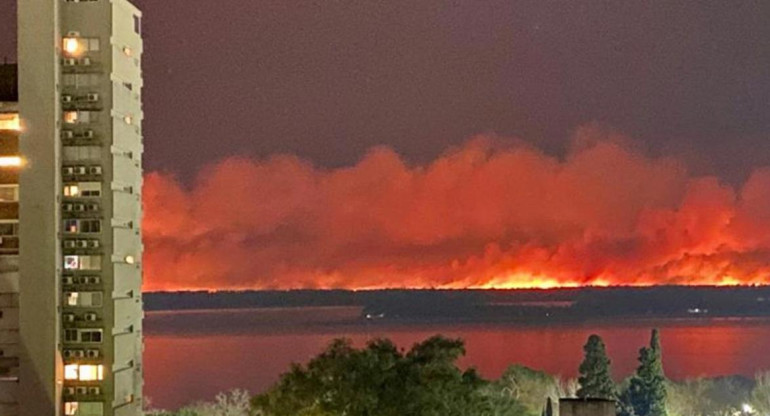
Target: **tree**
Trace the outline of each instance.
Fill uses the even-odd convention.
[[[590,335],[584,347],[584,359],[579,368],[580,376],[578,380],[581,387],[577,390],[577,397],[582,398],[597,398],[614,400],[616,398],[615,385],[610,375],[610,360],[607,356],[605,346],[601,338],[597,335]]]
[[[641,348],[639,354],[639,360],[640,364],[626,389],[621,396],[620,415],[648,416],[667,416],[666,407],[666,381],[662,364],[662,356],[659,333],[657,329],[653,329],[649,347]]]
[[[527,415],[536,416],[542,415],[546,403],[549,398],[557,403],[560,396],[561,389],[559,385],[559,380],[549,374],[531,369],[527,367],[519,365],[513,365],[508,368],[500,378],[492,384],[493,388],[503,397],[507,399],[509,403],[515,403],[518,407],[522,407]]]
[[[402,354],[390,340],[378,339],[371,341],[362,349],[355,349],[349,340],[336,340],[322,353],[310,361],[306,366],[294,365],[289,373],[283,375],[277,384],[267,392],[253,398],[251,402],[255,413],[262,416],[396,416],[409,415],[432,416],[470,416],[491,414],[491,400],[483,391],[488,384],[472,370],[461,371],[455,363],[465,352],[463,341],[436,336],[414,346],[410,351]]]

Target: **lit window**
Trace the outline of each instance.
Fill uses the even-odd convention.
[[[103,416],[104,409],[102,408],[104,407],[102,402],[65,402],[64,407],[64,416]]]
[[[19,189],[18,185],[0,185],[0,202],[18,202],[19,196]]]
[[[64,122],[68,124],[74,124],[78,122],[78,112],[76,111],[66,111],[68,112],[64,112]]]
[[[64,257],[64,268],[67,270],[101,270],[101,256],[97,255],[80,255],[82,256],[74,255],[68,255]]]
[[[63,40],[63,48],[66,55],[71,56],[77,56],[82,53],[83,49],[81,45],[81,41],[77,38],[73,37],[65,37]]]
[[[65,402],[64,411],[65,416],[76,416],[78,411],[79,405],[78,407],[79,402]]]
[[[64,268],[67,270],[76,270],[80,269],[80,257],[78,256],[64,256]]]
[[[86,307],[98,307],[102,306],[103,296],[102,292],[65,292],[65,306]]]
[[[80,196],[80,192],[79,187],[78,185],[66,185],[64,188],[64,196],[69,197],[76,197]]]
[[[70,365],[65,365],[64,372],[64,376],[66,380],[77,380],[78,378],[78,365],[76,364],[68,364]]]
[[[78,220],[72,219],[66,219],[64,223],[64,231],[67,233],[77,233],[79,228],[78,225]]]
[[[64,371],[65,380],[92,381],[103,380],[104,376],[104,369],[103,365],[90,365],[70,364],[65,366],[65,373]]]
[[[0,130],[13,130],[17,131],[20,130],[20,120],[18,114],[14,113],[0,113]]]
[[[90,381],[103,380],[104,376],[104,369],[103,365],[80,365],[79,374],[79,381]]]
[[[17,156],[0,156],[0,167],[16,167],[21,166],[21,162],[22,162],[21,158]]]

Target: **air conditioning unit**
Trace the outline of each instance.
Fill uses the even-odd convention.
[[[71,350],[64,350],[63,353],[64,358],[72,358],[73,356],[73,351]]]
[[[80,60],[80,65],[85,66],[90,66],[92,63],[91,59],[89,57],[85,57]]]
[[[76,358],[85,358],[85,354],[83,350],[73,350],[73,357]]]
[[[80,386],[76,387],[76,394],[79,395],[86,395],[88,392],[88,388],[84,386]]]
[[[88,241],[86,240],[76,240],[77,242],[77,248],[88,248]]]
[[[96,93],[89,93],[87,96],[87,101],[91,102],[95,102],[99,101],[99,95]]]
[[[61,133],[61,138],[64,139],[72,139],[74,136],[74,132],[70,130],[62,130]]]
[[[67,37],[76,38],[80,37],[80,32],[76,31],[68,31],[67,33]]]
[[[65,211],[70,212],[68,211],[73,211],[73,204],[67,203],[66,203],[62,205],[62,210]]]
[[[71,285],[75,284],[75,281],[74,277],[73,277],[67,276],[69,277],[63,277],[62,280],[62,284],[65,285]]]
[[[75,320],[75,315],[73,314],[68,313],[62,315],[62,320],[65,322],[74,322]]]
[[[77,247],[77,244],[75,240],[65,240],[63,243],[63,247],[68,249],[72,249]]]
[[[98,248],[100,247],[100,243],[99,240],[89,240],[88,243],[88,247],[91,248]]]
[[[64,390],[64,394],[70,396],[74,396],[76,393],[75,387],[65,387]],[[66,357],[66,352],[68,351],[65,351],[65,355]]]
[[[83,132],[83,137],[89,139],[91,139],[95,137],[95,134],[93,130],[87,130]]]
[[[88,211],[99,211],[99,205],[97,204],[87,204],[86,208],[87,208]]]
[[[91,166],[89,169],[89,173],[92,175],[101,175],[102,173],[102,167],[100,166]]]
[[[75,66],[77,62],[75,59],[69,58],[63,60],[63,65],[66,66]]]
[[[75,174],[80,175],[85,175],[87,172],[87,170],[85,166],[78,166],[74,168]]]
[[[99,358],[100,356],[100,351],[97,349],[89,349],[88,351],[87,349],[87,354],[88,358]]]
[[[74,204],[73,207],[73,211],[80,212],[85,211],[85,205],[83,204]]]
[[[88,283],[93,284],[100,284],[101,282],[101,277],[97,276],[91,276]]]
[[[65,166],[67,167],[63,167],[63,174],[66,175],[73,175],[75,172],[75,168],[71,166]]]
[[[85,316],[84,315],[86,321],[93,322],[97,321],[97,315],[94,313],[86,313]]]
[[[72,95],[62,95],[62,97],[61,98],[63,103],[72,103],[74,100]]]
[[[101,390],[100,387],[89,387],[88,390],[90,395],[99,395],[101,394]]]

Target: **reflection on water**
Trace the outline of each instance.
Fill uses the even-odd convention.
[[[211,398],[218,392],[236,388],[245,388],[252,392],[259,392],[269,387],[292,362],[305,362],[318,353],[335,337],[349,337],[360,345],[368,339],[379,336],[391,338],[400,346],[406,347],[438,333],[466,340],[467,355],[461,363],[465,366],[476,366],[485,377],[498,377],[508,365],[517,363],[567,377],[575,377],[586,338],[593,332],[603,336],[613,363],[613,370],[616,380],[628,376],[635,368],[638,349],[648,341],[650,327],[661,328],[666,375],[674,379],[689,377],[739,374],[751,377],[759,370],[770,369],[770,320],[719,320],[606,322],[578,325],[527,326],[523,325],[477,324],[450,325],[445,324],[398,325],[379,322],[372,324],[354,321],[359,312],[355,307],[308,310],[230,311],[211,311],[160,313],[148,313],[145,323],[145,393],[155,407],[174,408],[191,401]]]

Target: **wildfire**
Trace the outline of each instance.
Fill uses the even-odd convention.
[[[479,138],[422,166],[409,166],[391,149],[375,148],[355,166],[323,170],[293,156],[277,156],[266,160],[228,159],[205,169],[189,189],[170,176],[156,173],[147,176],[144,189],[146,290],[343,288],[352,289],[406,288],[546,289],[591,286],[709,285],[715,286],[770,284],[770,169],[757,169],[741,187],[729,186],[712,177],[692,177],[678,160],[649,158],[624,147],[608,133],[591,129],[577,133],[582,144],[564,158],[557,159],[521,143]]]

